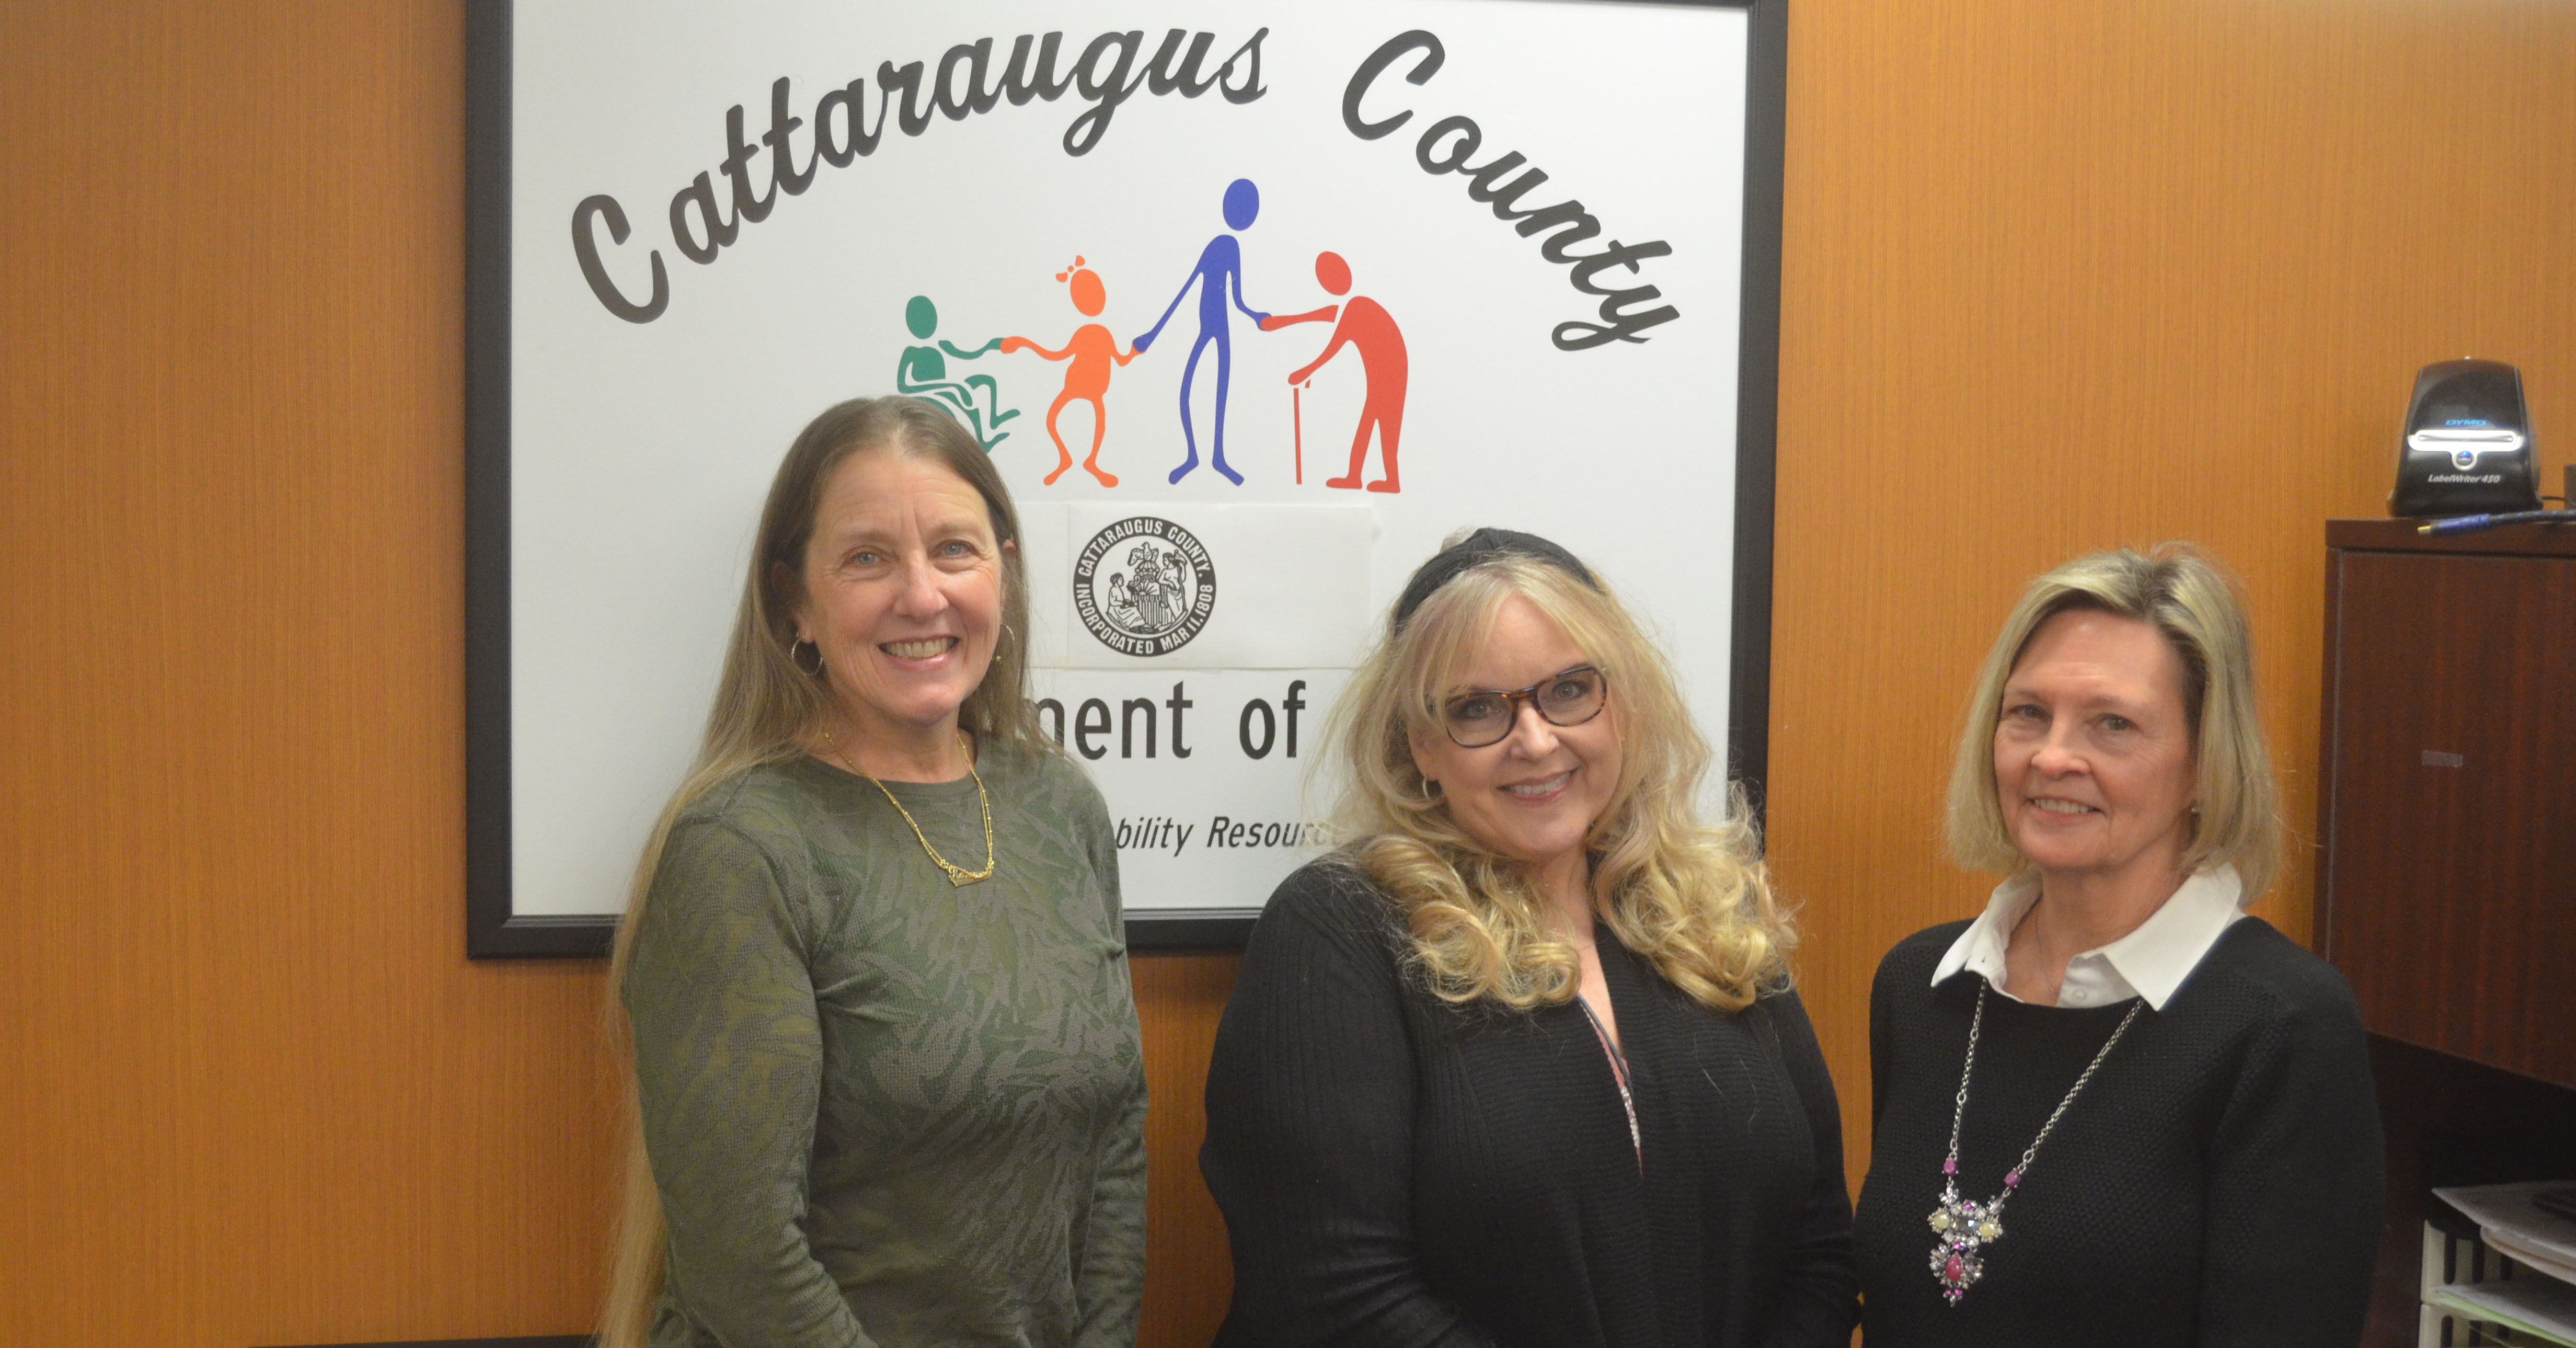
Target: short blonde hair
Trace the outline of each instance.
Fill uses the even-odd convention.
[[[1751,825],[1739,805],[1714,824],[1700,819],[1695,802],[1712,758],[1662,654],[1614,597],[1548,560],[1506,553],[1479,561],[1440,586],[1371,649],[1331,714],[1328,738],[1346,775],[1335,819],[1337,836],[1361,840],[1340,854],[1393,899],[1411,934],[1413,961],[1435,993],[1454,1004],[1489,999],[1521,1011],[1571,1000],[1581,980],[1577,950],[1548,933],[1545,898],[1527,868],[1486,848],[1462,830],[1417,768],[1409,745],[1416,729],[1439,735],[1437,711],[1455,674],[1489,638],[1505,601],[1522,597],[1557,625],[1607,679],[1610,716],[1623,746],[1621,775],[1585,843],[1593,856],[1597,911],[1624,945],[1647,959],[1664,979],[1704,1006],[1733,1012],[1770,986],[1785,986],[1793,932],[1773,897]]]
[[[2090,610],[2143,622],[2157,630],[2176,653],[2184,670],[2183,700],[2191,733],[2198,802],[2182,860],[2186,874],[2233,863],[2243,882],[2240,902],[2250,903],[2266,891],[2277,872],[2282,844],[2277,785],[2257,712],[2249,625],[2235,581],[2216,561],[2190,544],[2166,543],[2142,553],[2125,548],[2076,558],[2032,580],[1984,659],[1969,699],[1949,785],[1946,832],[1951,855],[1963,866],[2008,875],[2028,867],[2028,860],[2011,841],[2001,813],[1993,747],[2005,684],[2039,627],[2062,612]]]

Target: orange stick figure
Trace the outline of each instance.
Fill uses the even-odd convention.
[[[1372,429],[1377,431],[1385,476],[1366,485],[1370,492],[1400,493],[1398,457],[1408,369],[1407,352],[1397,325],[1383,307],[1365,295],[1356,297],[1299,315],[1276,315],[1261,321],[1263,330],[1273,330],[1296,323],[1339,319],[1327,346],[1312,362],[1287,376],[1291,385],[1301,385],[1347,344],[1358,350],[1367,386],[1346,475],[1326,480],[1328,488],[1359,488]],[[1329,251],[1318,254],[1315,266],[1318,281],[1329,294],[1347,295],[1352,281],[1345,260]]]
[[[1073,464],[1073,458],[1058,428],[1058,415],[1070,401],[1087,401],[1095,411],[1091,449],[1082,466],[1103,486],[1116,487],[1119,478],[1100,468],[1097,459],[1105,437],[1106,415],[1103,399],[1112,375],[1112,362],[1121,367],[1136,355],[1132,349],[1122,352],[1106,326],[1095,322],[1078,327],[1062,350],[1050,350],[1030,339],[1016,335],[1002,340],[1001,351],[1008,354],[1025,348],[1051,361],[1071,359],[1062,390],[1047,411],[1046,427],[1060,454],[1059,466],[1042,480],[1052,486]],[[1073,267],[1055,278],[1069,283],[1070,297],[1079,313],[1096,318],[1105,308],[1105,287],[1096,273],[1083,267],[1083,259],[1078,256]]]

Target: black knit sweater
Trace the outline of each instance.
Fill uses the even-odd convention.
[[[2351,1348],[2362,1329],[2382,1212],[2382,1142],[2361,1018],[2347,983],[2328,965],[2257,918],[2234,923],[2161,1010],[2145,1009],[2050,1135],[2003,1214],[2004,1236],[1985,1250],[1983,1277],[1955,1307],[1944,1303],[1929,1261],[1954,1102],[1980,977],[1965,971],[1931,987],[1932,971],[1967,923],[1940,925],[1901,942],[1880,964],[1872,996],[1873,1147],[1855,1228],[1869,1348],[2046,1344]],[[1985,1203],[2132,1003],[2081,1009],[2026,1005],[1989,991],[1960,1142],[1960,1194]]]
[[[1794,992],[1768,996],[1735,1016],[1701,1009],[1600,928],[1599,952],[1632,1078],[1643,1156],[1634,1148],[1609,1060],[1578,1006],[1523,1013],[1445,1005],[1404,967],[1406,943],[1391,904],[1354,872],[1329,861],[1307,866],[1285,881],[1259,920],[1213,1051],[1201,1167],[1228,1224],[1236,1287],[1219,1346],[1531,1345],[1535,1348],[1844,1344],[1856,1314],[1837,1107],[1810,1025]]]

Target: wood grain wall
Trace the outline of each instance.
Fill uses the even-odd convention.
[[[2405,401],[2421,364],[2475,354],[2522,367],[2551,484],[2576,419],[2576,7],[2548,0],[1997,0],[1920,4],[1793,0],[1786,194],[1770,840],[1780,881],[1805,907],[1804,979],[1845,1109],[1854,1186],[1866,1169],[1868,984],[1880,953],[1914,929],[1978,912],[1993,881],[1948,867],[1937,843],[1946,768],[1973,668],[2027,577],[2086,550],[2183,538],[2209,546],[2243,576],[2257,635],[2258,676],[2295,842],[2276,893],[2254,910],[2304,941],[2311,927],[2325,517],[2384,515]]]
[[[609,1091],[596,1066],[599,973],[591,964],[469,964],[462,956],[460,457],[461,16],[454,4],[29,3],[0,7],[0,615],[0,1345],[227,1345],[574,1332],[597,1297]],[[2402,400],[2420,363],[2473,352],[2522,364],[2546,438],[2576,403],[2576,9],[2551,0],[1794,0],[1790,80],[1772,834],[1781,883],[1806,905],[1805,981],[1851,1117],[1866,1120],[1865,993],[1877,953],[1908,930],[1974,910],[1985,884],[1943,867],[1933,845],[1942,761],[1970,666],[2023,577],[2081,549],[2176,536],[2209,543],[2247,576],[2294,825],[2312,821],[2323,517],[2378,510]],[[1226,1294],[1221,1229],[1194,1178],[1197,1077],[1232,961],[1156,956],[1136,965],[1156,1097],[1150,1345],[1204,1344]],[[2311,885],[2297,860],[2265,913],[2305,936]]]
[[[9,201],[0,277],[0,877],[0,1340],[31,1345],[241,1345],[531,1332],[576,1327],[594,1297],[604,1185],[597,970],[576,964],[468,965],[461,935],[461,18],[453,5],[57,4],[0,6],[0,175]]]

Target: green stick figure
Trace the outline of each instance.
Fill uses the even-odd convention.
[[[950,381],[943,351],[962,360],[972,360],[1002,346],[1002,339],[996,338],[973,350],[963,350],[947,341],[905,347],[899,359],[896,380],[899,391],[931,398],[955,409],[988,452],[1009,435],[994,428],[1020,414],[1017,409],[1001,409],[996,378],[988,375],[968,375],[961,381]],[[938,324],[936,308],[927,296],[915,296],[907,303],[906,320],[909,331],[918,341],[929,343]],[[989,397],[989,412],[976,396],[979,387]]]

